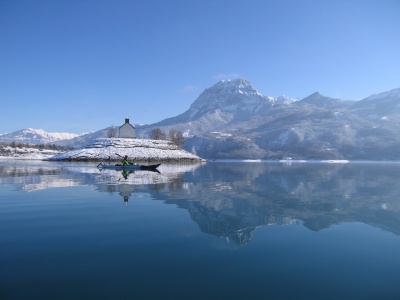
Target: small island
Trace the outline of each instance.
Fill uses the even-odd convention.
[[[121,161],[122,157],[127,156],[129,160],[137,162],[195,162],[204,161],[201,158],[180,148],[170,141],[162,140],[139,139],[129,138],[102,138],[87,146],[61,153],[50,158],[47,160],[64,161]]]
[[[166,140],[136,139],[135,127],[129,122],[129,118],[125,117],[125,123],[118,129],[119,137],[103,138],[98,139],[91,144],[87,146],[61,153],[50,158],[48,160],[67,161],[120,161],[123,157],[127,156],[128,160],[138,163],[143,162],[196,162],[203,161],[201,158],[182,149],[172,142]]]

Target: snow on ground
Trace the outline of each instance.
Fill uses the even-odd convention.
[[[52,160],[106,160],[121,160],[121,157],[127,155],[129,160],[140,161],[197,161],[202,159],[199,157],[186,151],[181,149],[171,142],[162,140],[132,139],[111,138],[97,139],[93,144],[84,147],[59,154],[49,159]]]
[[[214,134],[216,138],[232,137],[233,135],[230,133],[223,132],[213,131],[215,132],[211,132],[211,134]]]

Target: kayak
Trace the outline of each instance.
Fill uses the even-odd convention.
[[[123,170],[156,170],[160,165],[161,164],[147,165],[134,165],[136,164],[124,165],[119,164],[113,165],[108,165],[100,163],[97,167],[97,168],[101,170],[104,169]]]

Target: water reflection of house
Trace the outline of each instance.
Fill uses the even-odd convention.
[[[131,197],[133,192],[134,192],[135,188],[135,186],[134,185],[122,184],[123,185],[118,185],[119,196],[120,194],[123,198],[126,205],[128,204],[129,197]]]

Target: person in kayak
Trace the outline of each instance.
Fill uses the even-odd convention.
[[[129,163],[127,155],[125,155],[122,161],[122,165],[125,166],[126,166],[130,165],[130,161]]]

